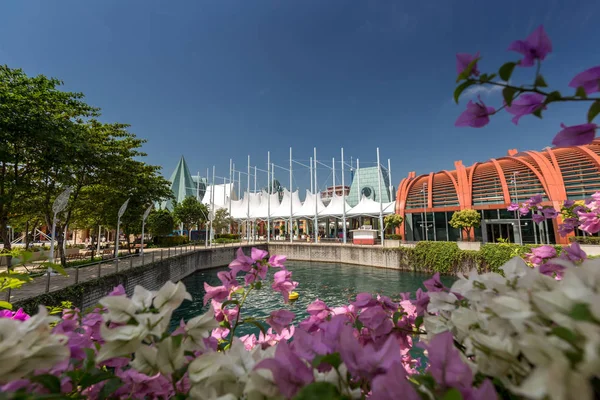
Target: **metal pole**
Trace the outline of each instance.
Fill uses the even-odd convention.
[[[293,196],[292,169],[292,147],[290,147],[290,158],[289,163],[290,171],[289,169],[290,189],[290,222],[289,227],[290,243],[294,242],[293,241],[293,204],[292,200]]]
[[[516,210],[518,226],[520,244],[523,245],[522,230],[520,216],[520,211]],[[515,203],[518,204],[518,191],[516,177],[517,173],[515,170],[513,173],[513,181],[515,192]]]
[[[317,243],[318,239],[318,193],[319,187],[318,189],[317,170],[317,150],[315,146],[314,151],[313,159],[314,165],[314,173],[315,203],[314,226],[314,243]]]
[[[393,185],[392,181],[391,168],[391,162],[389,158],[388,161],[388,169],[389,189],[389,200],[390,202],[394,201]]]
[[[201,183],[200,177],[200,173],[198,170],[197,177],[197,186],[196,195],[197,201],[200,201],[200,181]]]
[[[310,173],[310,192],[313,193],[313,161],[312,161],[313,159],[314,158],[310,157],[309,165]]]
[[[97,241],[97,254],[100,254],[100,249],[101,233],[101,226],[99,226],[98,236]]]
[[[342,201],[343,209],[342,221],[343,243],[346,244],[347,242],[346,219],[346,206],[345,208],[346,202],[344,172],[344,152],[342,147],[341,149],[341,168],[342,190],[342,197],[343,203]],[[335,191],[335,184],[334,189]],[[334,177],[335,180],[335,174]],[[337,226],[337,220],[336,223]]]
[[[215,183],[215,167],[213,164],[212,178],[212,182],[211,201],[211,207],[210,212],[214,214],[215,213],[214,209],[215,189],[216,188]],[[214,237],[214,233],[213,224],[211,220],[210,222],[210,240],[211,238],[210,244],[212,247],[212,241]]]
[[[238,200],[241,200],[241,171],[238,171]]]
[[[50,263],[54,264],[54,242],[55,238],[56,222],[56,217],[57,213],[55,212],[53,216],[52,230],[51,234],[52,234],[51,242],[50,255],[49,254]],[[53,269],[49,266],[47,269],[46,291],[47,294],[49,292],[50,284],[50,278],[52,270]]]
[[[271,226],[270,223],[270,203],[271,195],[273,191],[273,184],[272,182],[273,178],[271,174],[270,153],[270,151],[268,151],[267,170],[267,175],[268,173],[267,179],[268,183],[267,184],[267,189],[268,199],[267,206],[268,210],[267,215],[267,243],[271,242],[270,241]],[[312,184],[312,179],[311,182]]]
[[[233,166],[232,159],[230,159],[230,170],[229,179],[230,189],[228,190],[229,200],[229,208],[228,206],[230,216],[231,218],[231,206],[233,190],[234,190],[232,179],[233,170]],[[228,232],[230,235],[231,231],[231,219],[229,218],[228,223]]]
[[[426,195],[427,193],[427,185],[425,182],[423,185],[423,199],[424,215],[424,219],[425,223],[424,227],[425,227],[424,231],[425,235],[424,235],[426,240],[428,241],[428,236],[427,217],[427,209],[426,211],[427,205]]]
[[[359,203],[361,200],[362,196],[360,184],[360,173],[359,160],[358,157],[356,161],[357,163],[357,168],[356,172],[357,182],[357,202]]]
[[[257,194],[257,168],[255,165],[254,172],[254,189],[255,197]],[[256,224],[257,225],[255,221],[253,219],[252,224],[252,235],[253,241],[254,241],[257,235],[256,228],[257,228]]]
[[[332,187],[333,191],[332,192],[332,198],[333,196],[333,195],[337,195],[336,188],[336,183],[335,164],[335,158],[332,158],[332,181],[333,185]]]
[[[247,190],[246,194],[247,200],[247,208],[246,229],[246,233],[247,241],[250,242],[250,227],[249,223],[250,213],[250,155],[248,155],[247,176]]]

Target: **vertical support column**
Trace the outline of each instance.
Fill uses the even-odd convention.
[[[273,178],[271,174],[270,155],[270,150],[267,155],[267,190],[268,194],[267,211],[267,243],[271,242],[270,241],[271,226],[270,223],[270,211],[271,195],[274,191],[273,184]],[[311,182],[312,184],[312,179]]]
[[[382,247],[384,244],[384,230],[383,221],[382,198],[382,191],[381,174],[381,170],[380,157],[379,148],[377,148],[378,180],[379,201],[380,205],[379,221],[380,227],[381,237],[381,241]]]
[[[290,158],[289,163],[289,168],[290,190],[290,217],[289,221],[290,221],[289,225],[290,243],[294,242],[293,241],[293,186],[293,182],[292,167],[293,169],[292,160],[292,147],[290,147],[290,151],[289,154]]]
[[[315,201],[314,224],[314,242],[317,243],[318,241],[318,232],[319,234],[318,227],[318,196],[319,190],[317,176],[317,150],[315,146],[314,151],[313,159],[314,165],[314,175]]]
[[[344,171],[344,152],[342,147],[341,150],[341,165],[342,187],[342,197],[343,203],[342,201],[343,211],[342,221],[343,229],[343,243],[345,244],[347,243],[347,239],[346,216],[346,206],[345,208],[346,202],[345,188]]]
[[[250,155],[248,155],[247,174],[247,190],[246,194],[247,202],[246,228],[246,234],[247,242],[250,242],[250,228],[249,224],[250,212]]]

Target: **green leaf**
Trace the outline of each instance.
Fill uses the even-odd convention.
[[[69,276],[68,275],[64,268],[60,264],[49,262],[45,262],[41,264],[46,267],[51,268],[55,271],[61,275],[65,276]]]
[[[442,398],[442,400],[461,400],[463,399],[462,395],[457,389],[453,388],[446,392]]]
[[[475,84],[475,81],[469,80],[467,80],[459,85],[455,90],[454,93],[454,99],[457,104],[458,104],[460,95],[461,95],[464,90],[471,86]]]
[[[574,306],[573,307],[569,315],[569,316],[575,320],[580,321],[594,321],[594,318],[590,310],[588,305],[583,303],[579,303]]]
[[[259,282],[256,282],[254,286],[256,288],[254,289],[260,290],[262,287],[262,281],[257,281]]]
[[[591,123],[594,119],[600,112],[600,100],[597,100],[591,105],[588,111],[588,122],[590,122]]]
[[[510,106],[517,91],[515,88],[511,87],[505,87],[502,92],[504,100],[508,106]]]
[[[12,304],[6,301],[0,301],[0,308],[5,309],[12,310],[13,308]]]
[[[101,392],[100,390],[99,399],[103,400],[111,397],[112,394],[123,385],[123,383],[120,378],[112,376],[114,377],[110,379],[103,385]]]
[[[266,334],[266,330],[264,326],[258,321],[254,320],[248,320],[250,321],[245,321],[245,323],[249,323],[258,327],[263,334]]]
[[[582,87],[578,87],[576,90],[575,96],[578,97],[585,98],[583,99],[587,98],[587,94],[584,88]]]
[[[548,87],[547,83],[546,82],[541,74],[539,74],[536,78],[534,85],[534,87]]]
[[[398,311],[393,314],[393,321],[394,325],[397,325],[399,319],[402,318],[403,313]]]
[[[423,323],[424,318],[421,314],[421,316],[418,316],[415,320],[415,325],[418,330]]]
[[[577,343],[577,335],[572,331],[564,327],[558,326],[559,327],[554,327],[551,331],[551,333],[560,338],[571,344],[576,345]]]
[[[87,374],[83,377],[79,383],[82,389],[84,389],[98,383],[115,377],[112,372],[96,370],[96,371]]]
[[[559,91],[554,91],[550,92],[544,101],[544,105],[546,105],[554,101],[558,100],[562,98],[562,96]]]
[[[508,62],[506,63],[500,67],[499,71],[499,75],[501,79],[507,82],[510,80],[511,76],[516,65],[516,63],[514,62]]]
[[[325,363],[332,366],[332,367],[337,369],[341,364],[342,362],[341,357],[339,353],[331,353],[333,354],[321,355],[316,355],[312,362],[313,367],[317,368],[318,367],[323,363]]]
[[[456,81],[457,82],[459,82],[466,79],[470,76],[472,71],[476,64],[480,59],[481,58],[475,58],[474,61],[473,59],[461,74],[460,73]]]
[[[59,378],[53,375],[47,374],[42,375],[38,375],[31,378],[30,377],[30,381],[41,384],[43,386],[52,393],[61,393],[61,383]]]
[[[327,382],[315,382],[308,385],[301,389],[299,393],[292,399],[297,400],[319,400],[323,399],[340,400],[343,398],[339,392],[336,386],[331,383]]]
[[[239,306],[239,301],[235,300],[228,300],[224,302],[223,301],[221,308],[224,309],[229,305],[233,304],[237,306]]]
[[[532,113],[535,116],[541,119],[542,119],[542,109],[540,108],[538,109]]]

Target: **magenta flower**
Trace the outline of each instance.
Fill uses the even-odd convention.
[[[582,212],[577,212],[580,220],[580,224],[579,229],[580,229],[588,233],[592,234],[596,233],[600,231],[600,219],[598,218],[598,214],[594,213]]]
[[[256,248],[252,248],[251,251],[251,258],[255,261],[261,261],[265,259],[268,255],[268,253],[267,251]]]
[[[552,44],[543,27],[543,25],[541,25],[524,40],[518,40],[511,43],[508,49],[510,51],[514,51],[522,54],[525,57],[520,61],[519,65],[523,67],[529,67],[534,65],[534,61],[537,60],[543,61],[550,52],[552,52]]]
[[[269,264],[271,267],[278,268],[285,268],[284,264],[287,258],[286,256],[282,255],[272,255],[269,260]]]
[[[552,144],[557,147],[562,147],[577,146],[589,144],[594,140],[597,124],[587,123],[568,127],[561,123],[562,130],[554,137]]]
[[[471,100],[467,105],[467,109],[459,116],[455,123],[455,127],[472,127],[479,128],[484,126],[489,123],[489,115],[493,114],[496,110],[492,107],[487,107],[479,97],[479,102],[474,104]]]
[[[533,213],[532,218],[533,221],[538,224],[546,220],[546,218],[541,214]]]
[[[14,312],[10,310],[0,310],[0,318],[7,318],[15,320],[24,321],[29,320],[30,316],[24,312],[22,308],[21,308],[17,310],[19,311]]]
[[[478,51],[475,55],[471,55],[467,53],[460,53],[456,54],[456,63],[457,75],[460,75],[464,71],[465,71],[468,66],[471,62],[479,57],[480,53]],[[477,64],[476,62],[471,71],[471,75],[479,76],[480,72],[477,68]]]
[[[284,302],[287,303],[289,300],[289,293],[298,286],[299,283],[291,280],[292,273],[286,270],[282,270],[274,273],[274,283],[271,285],[273,290],[281,292],[284,298]]]
[[[252,350],[256,345],[257,343],[257,339],[255,335],[254,334],[251,334],[240,337],[240,339],[244,345],[245,349],[248,351]]]
[[[362,308],[374,306],[378,302],[373,298],[372,294],[366,292],[362,292],[362,293],[357,294],[356,299],[355,301],[351,303],[354,307],[358,308]]]
[[[275,381],[281,393],[287,398],[292,398],[300,389],[314,380],[312,369],[307,366],[290,348],[287,342],[283,341],[279,343],[276,349],[274,358],[266,359],[258,363],[255,368],[260,369],[262,368],[271,370]]]
[[[555,276],[559,278],[559,279],[562,278],[563,273],[565,269],[566,268],[562,265],[550,261],[548,262],[543,264],[539,266],[539,272],[544,275],[553,276]]]
[[[443,284],[440,279],[440,275],[439,273],[435,273],[432,278],[429,279],[423,282],[423,284],[427,289],[430,292],[434,292],[447,291],[447,289]]]
[[[286,310],[281,309],[276,311],[271,312],[269,317],[266,318],[266,322],[279,334],[281,334],[283,330],[289,326],[293,320],[295,316],[293,312]]]
[[[519,210],[520,206],[520,205],[516,203],[512,203],[508,206],[507,210],[510,211],[515,211]]]
[[[570,208],[575,205],[575,201],[573,200],[566,200],[565,202],[564,200],[563,207],[568,208]]]
[[[416,293],[416,299],[414,302],[414,304],[416,308],[416,312],[419,316],[423,315],[426,310],[430,300],[429,295],[420,288],[419,288]]]
[[[543,200],[543,196],[538,194],[531,197],[527,202],[530,206],[536,206],[540,204]]]
[[[563,223],[558,226],[558,231],[560,235],[564,237],[565,236],[570,233],[574,231],[575,228],[579,226],[579,220],[576,218],[566,218],[563,222]]]
[[[226,289],[235,288],[239,286],[238,282],[236,278],[237,271],[231,270],[229,271],[221,271],[217,273],[218,278],[220,279],[223,285]]]
[[[511,106],[506,106],[506,111],[514,115],[512,122],[517,126],[519,119],[523,116],[528,115],[540,109],[544,109],[546,108],[543,103],[546,97],[537,93],[528,93],[522,95],[512,102]]]
[[[453,337],[452,333],[448,332],[444,332],[433,337],[429,344],[422,346],[426,348],[428,352],[429,363],[428,372],[433,376],[437,383],[447,387],[452,387],[458,389],[462,393],[464,389],[470,390],[472,386],[473,373],[468,365],[462,360],[458,351],[454,346]]]
[[[225,286],[220,286],[214,287],[209,285],[208,283],[204,282],[204,287],[206,294],[204,295],[203,302],[205,306],[209,300],[214,299],[220,302],[228,298],[229,294],[229,289],[225,288]]]
[[[552,258],[556,256],[557,254],[556,249],[553,247],[548,245],[545,245],[538,247],[531,250],[533,254],[537,257],[544,259]]]
[[[553,219],[557,217],[558,216],[558,212],[552,207],[546,207],[542,209],[542,212],[543,216],[547,219]]]
[[[372,385],[372,393],[369,399],[374,400],[396,400],[400,398],[404,400],[420,400],[421,398],[417,393],[412,385],[408,382],[406,373],[402,364],[400,363],[393,363],[385,374],[376,376],[373,380]]]
[[[600,91],[600,66],[596,66],[582,72],[575,76],[569,84],[569,87],[576,88],[582,87],[588,95],[592,93]]]
[[[371,331],[373,337],[379,337],[390,333],[393,328],[393,323],[388,312],[385,311],[380,305],[375,306],[364,309],[359,316],[358,319],[363,325]]]
[[[308,314],[313,315],[321,316],[324,311],[326,313],[325,318],[329,312],[329,308],[327,307],[326,303],[321,300],[317,298],[316,300],[307,306],[307,310]]]
[[[236,274],[240,271],[249,272],[254,262],[253,258],[246,256],[243,252],[241,246],[236,253],[236,258],[229,264],[229,268]]]
[[[587,254],[582,250],[578,242],[573,242],[570,246],[564,247],[562,252],[560,258],[572,261],[573,262],[579,262],[587,259]]]
[[[398,310],[398,304],[392,301],[388,296],[381,295],[377,294],[377,300],[385,310],[394,312]]]
[[[126,292],[123,286],[121,284],[117,286],[107,295],[110,296],[122,296],[126,295]]]

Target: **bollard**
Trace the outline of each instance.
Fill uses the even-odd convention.
[[[50,288],[50,272],[48,269],[47,274],[47,278],[45,292],[48,293]]]

